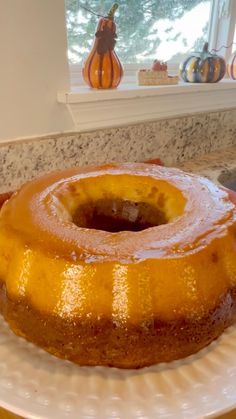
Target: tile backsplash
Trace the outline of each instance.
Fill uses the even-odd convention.
[[[176,118],[166,119],[133,125],[80,133],[72,133],[17,141],[0,144],[0,177],[1,181],[0,192],[14,190],[26,181],[47,172],[76,165],[97,164],[114,161],[140,161],[151,158],[160,157],[168,165],[174,165],[192,158],[203,155],[212,151],[236,145],[236,109],[221,112],[205,113]]]

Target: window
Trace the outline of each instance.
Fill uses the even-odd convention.
[[[157,58],[168,62],[170,72],[176,72],[179,64],[190,51],[200,51],[205,42],[209,42],[210,48],[218,48],[222,45],[228,45],[233,42],[236,18],[236,0],[122,0],[118,0],[119,8],[116,15],[117,33],[118,37],[116,51],[125,68],[124,82],[129,82],[137,69],[146,65],[149,66],[152,61]],[[68,55],[71,66],[73,84],[82,84],[81,65],[91,49],[98,20],[99,18],[85,9],[89,9],[98,14],[106,14],[112,4],[112,0],[66,0],[67,25],[68,37]],[[227,56],[232,51],[221,49],[220,54]]]
[[[192,49],[199,49],[208,37],[208,32],[211,4],[211,0],[187,0],[151,1],[138,1],[121,1],[116,17],[118,38],[116,50],[121,60],[127,64],[135,63],[150,62],[159,57],[163,60],[171,60],[175,61],[181,59],[184,54]],[[75,1],[67,0],[67,15],[69,42],[69,58],[72,63],[79,63],[84,59],[90,50],[93,39],[98,18],[85,10],[82,6],[86,6],[99,13],[105,14],[111,4],[111,0],[105,1]]]
[[[66,4],[68,39],[68,51],[71,73],[71,90],[66,92],[58,92],[58,102],[68,105],[76,127],[79,131],[111,127],[191,114],[198,112],[209,112],[235,108],[235,99],[236,83],[229,81],[221,83],[204,83],[200,84],[180,83],[175,86],[137,86],[136,79],[136,72],[140,68],[148,67],[154,58],[168,60],[168,70],[170,74],[177,73],[180,61],[192,50],[199,50],[207,40],[210,50],[219,49],[223,45],[230,45],[234,38],[236,19],[236,0],[117,0],[119,7],[116,17],[118,41],[116,46],[116,50],[124,66],[124,76],[118,89],[97,90],[91,89],[84,85],[81,72],[83,62],[91,48],[98,21],[98,17],[86,11],[84,7],[89,9],[99,14],[106,14],[114,0],[65,0]],[[232,52],[230,48],[226,49],[222,48],[219,53],[226,58]]]

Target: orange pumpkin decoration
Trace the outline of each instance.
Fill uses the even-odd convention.
[[[106,17],[102,17],[99,21],[92,50],[84,64],[82,72],[84,80],[90,87],[100,89],[116,88],[119,84],[123,75],[123,69],[119,59],[114,50],[116,35],[116,26],[114,22],[114,14],[118,7],[118,5],[114,4]]]
[[[232,55],[230,57],[227,63],[227,71],[228,75],[231,79],[236,80],[236,51],[234,51]]]

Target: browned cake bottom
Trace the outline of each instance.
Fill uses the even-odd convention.
[[[215,339],[234,321],[236,313],[236,289],[229,290],[225,295],[220,298],[215,308],[202,318],[184,318],[169,322],[164,320],[155,319],[142,325],[135,325],[128,322],[123,325],[117,325],[110,319],[103,318],[93,322],[88,319],[74,318],[70,321],[53,316],[48,316],[35,310],[24,301],[18,302],[7,299],[4,285],[0,292],[0,310],[14,332],[59,357],[70,360],[81,365],[105,365],[123,368],[138,368],[162,362],[166,362],[182,358],[197,352]]]

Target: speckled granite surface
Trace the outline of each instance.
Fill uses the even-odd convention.
[[[236,180],[236,146],[231,147],[223,150],[218,150],[205,155],[201,157],[192,159],[188,161],[178,165],[179,168],[187,172],[198,173],[202,175],[207,177],[212,180],[216,183],[223,183],[229,180]]]
[[[228,111],[194,115],[181,118],[169,119],[117,128],[100,130],[92,132],[76,133],[9,143],[0,143],[0,193],[17,188],[24,182],[47,172],[72,166],[90,164],[98,164],[110,161],[140,161],[145,159],[159,157],[168,165],[177,165],[194,157],[201,156],[212,151],[236,145],[236,109]]]

